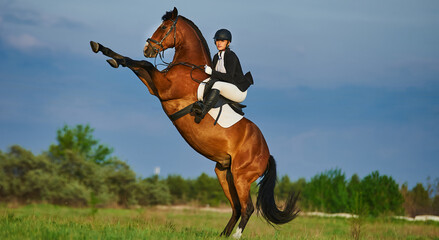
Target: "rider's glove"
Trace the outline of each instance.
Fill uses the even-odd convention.
[[[212,68],[210,66],[206,65],[205,66],[205,73],[209,75],[213,74],[212,73]]]

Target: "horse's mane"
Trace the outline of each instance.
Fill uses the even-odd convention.
[[[209,59],[211,59],[210,51],[207,43],[204,37],[198,27],[190,20],[183,16],[179,15],[180,16],[178,17],[183,19],[194,29],[202,43],[208,55]],[[162,16],[162,20],[164,21],[172,19],[172,11],[168,11],[167,13]]]
[[[164,21],[172,19],[173,11],[167,11],[162,17],[162,21]]]

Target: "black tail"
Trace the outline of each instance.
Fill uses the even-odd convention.
[[[299,194],[295,195],[294,193],[291,193],[287,200],[285,204],[284,210],[280,211],[275,202],[274,194],[274,190],[277,179],[276,164],[273,156],[270,156],[268,165],[266,170],[259,184],[259,190],[257,198],[256,206],[258,211],[269,223],[280,224],[284,224],[289,222],[294,219],[297,215],[299,211],[295,206],[298,198]]]

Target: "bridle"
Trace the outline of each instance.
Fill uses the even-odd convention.
[[[165,61],[164,60],[164,52],[165,50],[163,45],[162,44],[164,41],[171,33],[174,29],[174,45],[175,47],[176,37],[176,26],[178,19],[178,15],[173,22],[172,26],[170,27],[168,31],[159,42],[156,40],[149,38],[146,40],[148,43],[152,48],[154,52],[158,52],[154,60],[154,64],[157,69],[157,65],[163,65],[167,67],[161,72],[166,72],[170,70],[173,66],[180,65],[186,66],[192,68],[190,74],[192,80],[198,83],[202,83],[202,80],[198,80],[193,78],[192,76],[192,72],[196,69],[201,69],[199,70],[204,71],[204,69],[202,65],[195,65],[191,63],[185,62],[181,62],[175,63],[171,62],[169,63]],[[164,64],[156,64],[157,55],[158,57],[159,56],[162,63]],[[153,43],[158,46],[159,46],[159,48],[155,47],[150,43]]]
[[[163,37],[160,42],[157,41],[153,39],[149,38],[146,41],[150,44],[154,51],[155,53],[156,51],[159,56],[161,52],[164,52],[164,47],[162,44],[164,41],[172,31],[173,29],[174,31],[174,44],[175,46],[176,38],[176,26],[178,19],[178,15],[173,22],[172,26],[170,27],[168,31]],[[152,45],[151,42],[159,46],[161,48],[157,48]],[[162,56],[161,57],[162,59]]]

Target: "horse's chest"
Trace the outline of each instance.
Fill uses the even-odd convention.
[[[230,160],[230,156],[228,143],[227,139],[224,138],[224,134],[219,133],[211,130],[207,130],[203,128],[179,128],[177,127],[179,131],[188,144],[195,150],[204,156],[212,160],[217,162]]]

